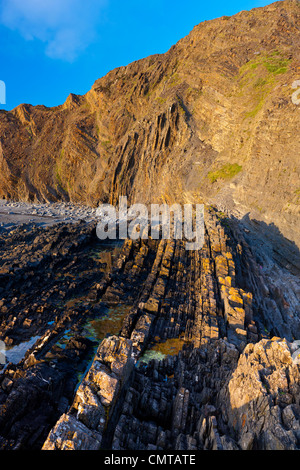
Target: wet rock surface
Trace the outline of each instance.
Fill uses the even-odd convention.
[[[96,239],[95,222],[60,224],[45,228],[27,224],[0,233],[1,270],[0,279],[0,330],[7,352],[16,352],[14,361],[4,364],[0,373],[0,445],[2,449],[106,449],[145,450],[260,449],[299,449],[299,367],[294,359],[299,320],[299,303],[295,300],[300,279],[270,257],[266,257],[264,269],[260,269],[258,250],[252,250],[251,239],[246,240],[238,224],[210,207],[205,212],[205,242],[202,250],[188,251],[183,240],[128,240],[106,244]],[[125,308],[114,329],[104,324],[99,335],[92,335],[86,325],[116,314],[118,308]],[[294,282],[275,282],[268,267],[275,266],[283,278]],[[24,353],[18,347],[33,338],[34,342]]]

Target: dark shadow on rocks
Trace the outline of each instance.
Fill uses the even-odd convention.
[[[274,223],[268,224],[262,221],[250,218],[248,213],[239,221],[244,230],[244,235],[246,240],[257,252],[258,256],[265,253],[268,257],[272,257],[280,266],[288,270],[295,275],[300,275],[300,251],[296,243],[286,238]]]
[[[232,250],[235,264],[237,284],[246,291],[250,291],[253,295],[253,305],[254,319],[259,327],[261,337],[270,337],[275,336],[284,337],[290,341],[300,338],[300,304],[299,300],[300,286],[300,251],[296,244],[285,238],[277,227],[273,224],[268,224],[264,222],[250,219],[248,213],[240,220],[234,216],[228,217],[221,213],[221,222],[228,237],[228,243]]]

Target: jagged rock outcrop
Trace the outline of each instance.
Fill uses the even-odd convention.
[[[250,293],[240,287],[241,256],[255,265],[255,261],[238,231],[234,236],[239,237],[238,256],[231,246],[234,240],[226,234],[235,231],[235,224],[229,225],[210,208],[206,214],[206,229],[205,244],[200,251],[186,251],[182,240],[162,240],[157,243],[151,265],[134,306],[124,320],[118,336],[110,337],[102,343],[92,365],[79,387],[69,411],[61,417],[49,434],[43,449],[74,449],[151,450],[294,449],[299,449],[299,366],[295,360],[296,346],[286,339],[271,336],[262,325],[269,310],[262,312],[255,304],[256,288]],[[108,357],[123,371],[124,361],[130,372],[120,389],[118,372],[106,372],[95,382],[94,368],[102,370],[100,357]],[[143,266],[153,247],[144,241],[139,250],[131,246],[135,253],[131,269],[138,270]],[[164,357],[147,361],[145,356],[150,350],[166,352]],[[127,354],[120,356],[118,342],[124,345]],[[81,439],[84,425],[89,439]],[[117,386],[119,391],[118,399],[114,401]],[[296,310],[294,321],[299,322]],[[113,354],[106,352],[116,349]]]
[[[131,201],[146,203],[164,201],[176,202],[197,201],[212,202],[241,216],[250,213],[250,217],[277,226],[285,236],[299,245],[299,157],[298,106],[292,102],[293,84],[299,77],[300,8],[298,0],[285,0],[260,8],[242,12],[232,17],[224,17],[202,23],[164,54],[155,55],[114,70],[95,82],[91,90],[84,96],[70,95],[63,105],[52,108],[22,104],[10,112],[0,112],[0,197],[42,201],[65,200],[78,201],[96,205],[100,202],[117,202],[119,195],[128,195]]]
[[[300,428],[299,419],[300,415],[299,398],[299,367],[292,358],[294,351],[286,341],[279,338],[274,338],[270,340],[262,340],[258,343],[247,346],[240,357],[236,368],[226,387],[221,393],[221,397],[227,405],[222,410],[227,423],[234,429],[236,438],[243,449],[255,448],[270,450],[290,450],[299,448]]]

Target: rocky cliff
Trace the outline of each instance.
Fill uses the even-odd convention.
[[[146,203],[163,201],[172,202],[202,201],[215,204],[239,217],[249,214],[251,219],[275,225],[289,239],[299,245],[299,208],[300,176],[299,157],[300,141],[298,129],[300,106],[292,102],[293,84],[300,76],[300,4],[298,0],[285,0],[265,7],[201,23],[163,55],[155,55],[114,70],[96,81],[91,90],[84,96],[70,95],[63,105],[52,108],[22,104],[10,112],[0,112],[0,196],[9,199],[48,201],[67,200],[95,205],[103,201],[117,202],[119,195],[126,195],[133,201]]]
[[[43,228],[30,222],[11,228],[0,227],[0,333],[6,361],[0,365],[0,449],[91,449],[167,451],[173,450],[300,449],[299,352],[300,327],[299,176],[299,109],[292,85],[300,78],[300,1],[285,0],[263,8],[203,23],[163,55],[153,56],[120,68],[99,79],[85,96],[70,95],[64,104],[55,108],[21,105],[10,112],[0,112],[0,197],[30,201],[73,201],[95,206],[102,201],[117,204],[119,195],[127,195],[130,202],[205,202],[205,240],[201,250],[187,250],[185,239],[101,241],[96,237],[96,220],[56,224]]]

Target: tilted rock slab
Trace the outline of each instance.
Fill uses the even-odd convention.
[[[102,440],[103,433],[107,427],[112,416],[118,398],[131,373],[134,366],[134,362],[132,358],[132,344],[131,340],[126,339],[114,336],[104,339],[99,348],[91,366],[79,387],[75,396],[73,404],[67,414],[63,414],[49,434],[43,446],[42,450],[93,450],[100,449]]]

